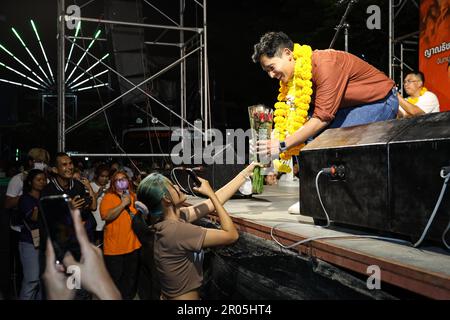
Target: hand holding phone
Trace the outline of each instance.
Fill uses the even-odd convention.
[[[47,290],[48,299],[64,300],[73,298],[75,291],[68,288],[67,283],[68,279],[63,266],[77,266],[80,270],[82,287],[100,299],[114,300],[121,299],[120,293],[109,274],[104,263],[102,251],[91,243],[90,243],[85,229],[81,220],[80,211],[76,209],[70,212],[74,227],[77,240],[79,241],[82,255],[82,261],[75,259],[70,253],[65,256],[63,261],[64,265],[60,264],[55,264],[55,252],[51,241],[47,240],[46,259],[46,268],[43,277]]]
[[[47,236],[51,241],[55,251],[56,259],[61,263],[67,251],[70,251],[73,255],[79,259],[80,255],[80,248],[76,237],[74,225],[69,204],[70,204],[70,197],[65,194],[61,195],[47,196],[41,198],[39,204],[42,215],[43,225],[46,231]]]
[[[196,177],[198,178],[200,182],[200,186],[198,187],[194,187],[194,190],[210,198],[213,193],[214,195],[214,191],[207,180],[200,178]]]
[[[72,200],[71,198],[70,204],[73,209],[80,209],[84,207],[85,205],[85,199],[80,196],[81,195],[76,195]]]
[[[194,187],[200,187],[202,183],[195,172],[195,171],[189,168],[186,168],[185,170],[186,172],[192,180],[194,184]]]

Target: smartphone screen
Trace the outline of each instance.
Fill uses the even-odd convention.
[[[58,195],[42,197],[40,200],[40,210],[42,214],[43,223],[48,235],[52,242],[57,260],[61,263],[67,251],[71,252],[75,259],[80,260],[80,248],[76,236],[74,225],[69,206],[70,198],[67,194]]]

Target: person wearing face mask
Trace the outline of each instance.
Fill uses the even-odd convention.
[[[132,229],[132,220],[131,215],[138,213],[134,205],[136,196],[132,188],[132,184],[125,171],[116,171],[112,176],[110,182],[110,186],[103,198],[100,205],[100,215],[105,222],[103,250],[106,266],[113,280],[121,293],[123,300],[130,300],[135,298],[137,290],[137,281],[139,270],[139,251],[142,246],[136,235]]]

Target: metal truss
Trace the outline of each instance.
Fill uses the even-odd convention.
[[[190,127],[196,130],[200,130],[186,119],[187,105],[186,78],[186,59],[194,53],[199,52],[199,63],[200,71],[199,84],[201,116],[203,121],[202,135],[206,144],[208,130],[211,126],[209,91],[208,55],[207,46],[207,0],[187,0],[192,5],[201,7],[203,11],[203,24],[201,28],[193,27],[185,27],[184,22],[184,15],[186,0],[179,0],[179,23],[160,10],[148,0],[142,0],[172,23],[172,25],[149,24],[97,19],[86,17],[75,17],[66,15],[65,0],[58,0],[58,12],[57,16],[58,30],[58,67],[57,71],[58,89],[58,151],[66,151],[66,134],[81,126],[108,108],[113,106],[117,101],[133,91],[138,90],[152,100],[159,106],[167,110],[180,120],[180,128]],[[158,38],[154,41],[146,41],[145,45],[175,46],[179,48],[179,58],[137,85],[112,68],[87,50],[75,43],[76,39],[82,39],[93,40],[93,38],[73,36],[66,36],[65,29],[66,22],[71,20],[98,23],[140,27],[147,28],[179,31],[179,43],[160,42]],[[84,54],[88,55],[104,66],[109,70],[131,85],[130,89],[102,106],[90,114],[66,128],[65,101],[65,84],[67,80],[64,72],[67,67],[65,60],[65,47],[66,41],[84,51]],[[176,112],[140,87],[145,84],[177,66],[180,68],[180,115]],[[131,157],[166,157],[172,154],[145,153],[139,154],[99,154],[81,153],[71,150],[71,154],[79,156],[104,157],[117,157],[122,156]],[[195,33],[185,41],[185,32]],[[99,41],[106,41],[105,38],[95,38]],[[191,45],[198,39],[198,45]]]
[[[418,52],[418,43],[419,31],[414,31],[405,35],[397,36],[395,32],[395,23],[397,18],[408,19],[406,15],[399,16],[402,11],[408,5],[413,5],[419,10],[419,3],[415,0],[389,0],[389,77],[399,84],[401,93],[403,94],[403,83],[405,68],[411,71],[415,69],[404,62],[404,58],[405,54]]]

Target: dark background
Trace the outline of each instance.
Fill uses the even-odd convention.
[[[277,96],[278,83],[270,78],[251,59],[254,45],[262,34],[268,31],[284,31],[296,42],[310,45],[315,49],[327,49],[335,32],[334,28],[340,20],[346,8],[346,2],[326,0],[303,1],[287,0],[242,0],[222,1],[208,1],[208,49],[213,127],[221,129],[230,128],[248,128],[247,106],[259,103],[272,106]],[[13,159],[17,148],[24,152],[33,146],[41,145],[52,151],[56,151],[56,111],[54,102],[45,106],[46,112],[45,118],[41,114],[41,96],[35,91],[0,83],[0,150],[2,159]],[[42,54],[30,25],[30,17],[35,21],[53,71],[56,78],[56,1],[7,0],[2,2],[0,9],[0,42],[39,74],[31,59],[10,30],[12,26],[16,28],[37,59],[43,63]],[[360,0],[353,8],[348,18],[350,26],[349,51],[388,74],[388,0]],[[103,113],[67,136],[67,149],[88,152],[117,152],[112,136],[120,140],[122,130],[133,127],[148,126],[150,118],[133,106],[126,106],[118,104],[106,111],[110,126],[109,130]],[[78,94],[78,120],[117,96],[119,92],[102,88]],[[408,6],[396,20],[396,34],[404,34],[418,30],[418,9]],[[75,4],[82,6],[82,16],[99,18],[104,17],[105,2],[101,0],[85,1],[66,1],[66,5]],[[146,54],[149,60],[154,62],[154,70],[159,70],[156,61],[166,58],[172,62],[177,51],[172,48],[148,47]],[[366,7],[375,3],[381,7],[381,30],[369,30],[366,26]],[[198,89],[191,82],[188,86],[188,119],[192,121],[198,118]],[[154,104],[140,106],[170,125],[179,126],[179,121],[162,108]],[[166,0],[162,1],[149,1],[177,21],[179,1]],[[187,0],[186,26],[201,26],[201,9],[193,10],[193,1]],[[167,19],[162,18],[144,2],[143,9],[146,23],[170,24]],[[105,27],[93,22],[82,26],[82,36],[92,36],[97,28],[103,28],[101,37],[105,37]],[[90,51],[99,58],[108,52],[108,42],[96,42]],[[22,72],[26,70],[4,52],[0,50],[0,61]],[[22,82],[20,77],[0,67],[0,78]],[[145,37],[148,42],[156,39],[161,32],[146,30]],[[159,41],[169,41],[178,37],[178,32],[167,32]],[[173,81],[179,76],[176,70],[160,78],[165,81]],[[333,48],[344,50],[343,31]],[[417,66],[417,58],[414,54],[405,58],[410,65]],[[101,77],[102,82],[115,81],[110,73]],[[188,69],[195,71],[198,67],[194,61],[188,61]],[[85,69],[92,64],[94,60],[87,58],[82,64]],[[82,53],[75,48],[72,60],[78,60]],[[178,113],[179,106],[175,101],[172,109]],[[143,124],[136,124],[136,117],[143,118]],[[155,88],[164,88],[164,82],[158,82]],[[104,67],[97,67],[94,73],[102,71]],[[70,35],[73,31],[65,30]],[[85,41],[85,48],[89,42]]]

